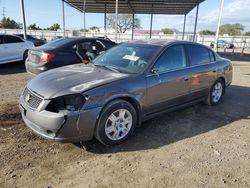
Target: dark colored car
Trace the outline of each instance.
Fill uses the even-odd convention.
[[[228,42],[224,40],[218,40],[217,45],[218,48],[226,48],[230,49],[235,47],[233,43]],[[213,48],[214,46],[214,42],[211,42],[210,47]]]
[[[108,145],[113,145],[118,144],[126,140],[136,127],[144,121],[160,114],[181,108],[200,101],[204,101],[210,105],[215,105],[219,103],[222,97],[232,80],[232,65],[230,61],[219,56],[209,48],[200,44],[182,41],[144,40],[146,41],[135,41],[122,44],[112,48],[95,59],[92,63],[85,65],[80,64],[60,68],[45,72],[32,79],[27,85],[20,98],[20,108],[24,122],[30,128],[36,133],[48,139],[61,142],[74,142],[84,140],[89,140],[95,137],[102,143]]]
[[[26,35],[27,40],[32,42],[34,45],[35,46],[40,46],[45,44],[46,43],[46,39],[39,39],[31,35]],[[18,36],[22,38],[23,40],[24,38],[23,34],[16,34],[16,36]]]
[[[96,38],[62,38],[50,42],[42,46],[34,48],[29,50],[27,59],[25,64],[27,72],[34,74],[38,74],[47,70],[59,67],[73,64],[82,63],[82,62],[87,63],[92,60],[101,53],[117,44],[108,40]]]

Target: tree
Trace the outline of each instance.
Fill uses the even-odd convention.
[[[35,24],[30,24],[28,27],[29,30],[41,30],[41,28]]]
[[[243,31],[244,30],[244,26],[241,24],[238,23],[234,24],[227,24],[220,26],[220,34],[227,34],[231,36],[241,35],[241,31]]]
[[[121,14],[119,15],[118,16],[118,23],[117,25],[119,34],[120,33],[124,33],[129,30],[132,29],[133,20],[132,19],[132,15],[128,14]],[[107,23],[110,28],[115,29],[116,27],[115,18],[116,18],[114,14],[111,14],[107,16]],[[134,23],[134,28],[136,29],[140,29],[141,27],[140,23],[140,19],[136,17],[135,16]]]
[[[55,24],[54,24],[47,29],[49,30],[54,31],[58,31],[56,30],[60,29],[60,25],[57,23]]]
[[[98,32],[100,31],[99,27],[93,26],[88,28],[90,29],[89,30],[93,31]]]
[[[201,35],[215,35],[215,32],[213,31],[207,30],[203,30],[198,33]]]
[[[89,32],[89,30],[87,29],[82,28],[81,30],[80,28],[80,32]]]
[[[169,28],[164,28],[160,30],[162,31],[160,32],[163,32],[165,34],[173,34],[174,32],[174,30]]]
[[[4,17],[1,21],[0,24],[0,28],[13,29],[19,29],[21,28],[21,24],[16,22],[15,20],[11,19],[8,17],[9,18]]]
[[[247,36],[250,36],[250,30],[249,32],[247,32],[243,35]]]

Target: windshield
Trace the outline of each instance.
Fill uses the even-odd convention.
[[[159,46],[140,44],[133,44],[125,43],[127,44],[122,44],[112,48],[105,53],[95,59],[93,62],[95,65],[104,66],[108,68],[115,69],[121,72],[132,73],[139,73],[143,71],[157,51],[160,47]]]

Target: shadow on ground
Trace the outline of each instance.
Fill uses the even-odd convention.
[[[227,51],[229,52],[218,52],[218,54],[222,57],[229,59],[232,61],[236,61],[249,62],[250,64],[250,54],[248,53],[247,53],[242,56],[241,57],[241,53],[238,52],[233,54],[232,55],[231,51]]]
[[[4,75],[13,74],[22,73],[26,72],[25,65],[25,63],[21,61],[19,62],[17,62],[5,64],[0,65],[0,75]]]
[[[137,128],[135,132],[126,143],[117,146],[111,147],[104,146],[95,140],[75,145],[80,148],[84,147],[87,151],[100,154],[121,152],[126,151],[134,151],[152,149],[156,149],[169,144],[177,142],[181,140],[196,136],[225,126],[230,126],[230,123],[242,119],[250,118],[250,88],[232,85],[228,89],[223,101],[219,105],[211,107],[201,103],[190,107],[163,115],[144,123],[141,127]]]

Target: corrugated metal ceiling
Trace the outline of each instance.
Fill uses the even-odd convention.
[[[132,14],[130,13],[139,14],[169,14],[182,15],[186,14],[192,10],[196,5],[204,1],[205,0],[119,0],[118,10],[119,14]],[[104,13],[106,9],[107,14],[108,13],[115,13],[115,0],[86,0],[85,8],[85,12],[90,13]],[[64,0],[65,2],[83,12],[84,10],[84,0]]]

